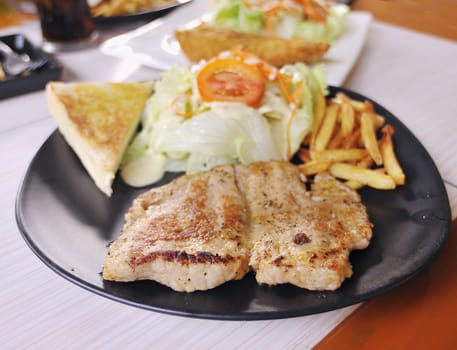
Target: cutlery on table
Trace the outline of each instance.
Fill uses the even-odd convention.
[[[24,73],[28,71],[32,71],[37,69],[45,65],[48,60],[43,58],[36,60],[32,60],[30,56],[25,53],[19,54],[13,51],[8,45],[1,41],[0,42],[0,52],[3,57],[2,65],[5,73],[12,76],[16,76]]]

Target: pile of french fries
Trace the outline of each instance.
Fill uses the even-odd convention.
[[[103,0],[101,3],[91,9],[93,16],[102,16],[106,17],[122,15],[131,14],[146,10],[157,8],[168,4],[176,0]]]
[[[334,97],[327,100],[321,93],[317,99],[313,132],[304,139],[302,145],[297,154],[303,163],[299,165],[301,173],[306,176],[311,176],[323,172],[328,172],[335,177],[345,181],[348,186],[356,190],[366,186],[383,190],[391,190],[405,183],[405,174],[396,157],[392,137],[395,131],[392,125],[385,123],[385,118],[377,114],[371,102],[353,100],[343,93],[337,93]]]

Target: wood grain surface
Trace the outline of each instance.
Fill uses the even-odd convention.
[[[359,10],[370,11],[373,15],[375,19],[408,28],[457,41],[457,0],[355,0],[351,6],[353,10]]]
[[[457,220],[454,220],[449,239],[441,255],[428,269],[401,287],[368,302],[363,305],[338,326],[313,349],[316,350],[363,350],[386,349],[457,349],[457,325],[455,321],[457,313],[457,257],[455,253],[457,249]]]

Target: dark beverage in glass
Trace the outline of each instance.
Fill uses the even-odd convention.
[[[79,44],[89,41],[95,36],[95,25],[91,15],[87,0],[35,0],[35,2],[40,19],[41,27],[44,43],[44,49],[48,48],[48,51],[57,51],[61,49],[65,49],[65,45],[68,47],[78,48]]]

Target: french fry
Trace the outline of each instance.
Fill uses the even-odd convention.
[[[375,127],[373,122],[372,113],[363,112],[361,118],[361,137],[364,145],[370,155],[378,166],[383,164],[382,156],[380,152],[376,135]]]
[[[395,181],[388,175],[375,170],[362,168],[353,165],[342,163],[335,163],[330,166],[329,171],[332,175],[338,178],[346,180],[354,180],[363,184],[365,184],[376,189],[389,190],[395,189],[396,187]]]
[[[341,130],[343,135],[347,137],[351,133],[354,128],[355,122],[355,118],[354,111],[350,103],[346,102],[343,102],[341,106],[340,117],[341,115]]]
[[[370,155],[360,160],[357,164],[358,167],[365,168],[370,168],[373,164],[374,161],[373,160]]]
[[[316,151],[320,151],[324,150],[329,142],[334,130],[336,123],[338,108],[339,108],[338,104],[332,104],[327,107],[324,119],[316,137],[315,142],[314,148]]]
[[[327,171],[330,166],[332,162],[328,160],[311,160],[303,164],[299,165],[300,172],[306,176],[313,175],[323,172]]]
[[[361,188],[366,186],[367,185],[363,183],[356,180],[347,180],[345,183],[346,185],[355,190],[361,189]],[[375,169],[372,171],[383,173],[385,173],[385,169],[383,168],[377,168],[379,169]],[[361,162],[360,161],[357,165],[357,167],[366,168],[368,168],[368,166],[363,166],[366,164],[361,164]],[[369,158],[371,161],[372,164],[372,160],[370,156],[370,158]]]
[[[326,102],[325,97],[320,90],[318,90],[316,96],[316,103],[315,108],[314,123],[313,130],[310,142],[310,147],[313,148],[315,147],[315,140],[320,128],[326,112]]]
[[[107,16],[124,15],[150,9],[155,8],[166,5],[173,0],[106,0],[95,6],[91,10],[93,16]]]
[[[339,92],[332,98],[332,102],[335,103],[341,104],[345,102],[350,102],[350,98],[344,93],[343,92]]]
[[[349,103],[352,107],[354,111],[359,112],[374,112],[374,108],[373,103],[367,100],[363,101],[360,101],[349,98],[345,93],[340,92],[335,95],[335,97],[331,100],[335,103],[341,104],[345,103]]]
[[[344,140],[345,136],[344,136],[341,128],[337,128],[330,140],[327,146],[328,149],[337,149],[341,145]]]
[[[355,111],[360,112],[366,112],[367,110],[366,111],[367,106],[364,102],[360,101],[352,100],[351,98],[350,103],[351,105]]]
[[[384,165],[387,172],[394,180],[397,185],[403,185],[405,182],[405,175],[399,163],[395,153],[392,140],[392,136],[394,133],[394,128],[390,125],[385,125],[381,131],[383,135],[379,143],[381,153],[384,160]]]
[[[367,100],[366,100],[363,102],[365,107],[364,111],[367,112],[375,113],[374,112],[374,108],[373,103]]]
[[[360,160],[356,165],[360,168],[370,168],[373,164],[374,162],[370,155]],[[365,184],[355,180],[349,180],[345,182],[345,184],[353,189],[357,190],[365,186]]]
[[[357,128],[345,139],[342,145],[342,148],[347,149],[351,148],[355,148],[358,143],[359,140],[361,135],[361,131],[360,128]]]
[[[377,130],[384,125],[385,121],[385,119],[384,117],[374,113],[370,112],[361,112],[363,113],[358,113],[356,116],[356,120],[360,125],[361,123],[361,118],[363,114],[367,114],[371,117],[375,130]]]
[[[310,137],[303,141],[302,147],[297,153],[304,163],[299,166],[301,176],[310,176],[327,171],[335,177],[345,181],[346,185],[356,190],[368,186],[378,189],[387,190],[395,189],[397,185],[405,184],[405,176],[396,156],[392,139],[394,128],[390,125],[385,125],[385,117],[376,113],[373,103],[367,100],[363,101],[353,100],[343,93],[338,93],[326,104],[321,101],[316,104],[315,127]],[[380,129],[383,136],[378,141],[377,134]]]
[[[345,180],[345,185],[349,187],[354,190],[358,190],[366,186],[366,184],[360,182],[355,180],[347,180],[346,182]]]
[[[375,129],[379,129],[381,127],[385,124],[385,117],[382,116],[377,114],[373,114],[374,120]]]
[[[333,162],[337,162],[352,161],[361,160],[367,156],[368,154],[367,150],[363,149],[351,148],[353,149],[337,149],[318,151],[311,151],[311,159],[318,160],[328,160]]]

